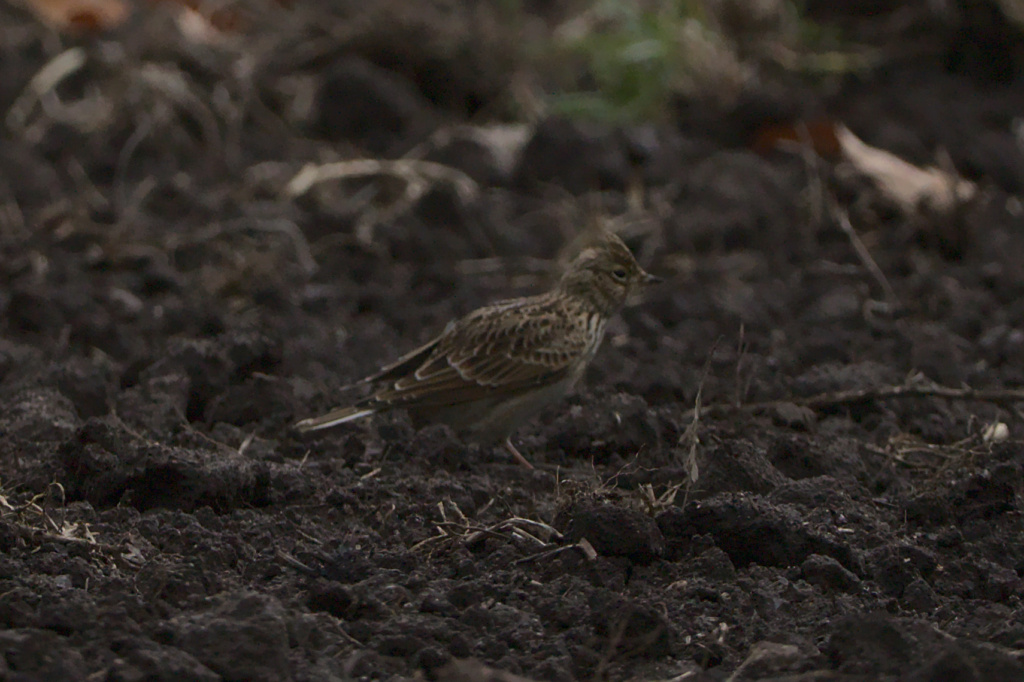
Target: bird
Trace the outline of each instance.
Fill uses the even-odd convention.
[[[394,409],[405,408],[417,428],[429,423],[448,423],[463,439],[485,445],[501,445],[522,467],[534,468],[512,443],[511,436],[515,429],[542,409],[562,399],[579,380],[600,346],[609,320],[632,295],[661,280],[643,269],[623,241],[611,231],[603,230],[572,259],[555,287],[544,294],[495,302],[449,323],[438,336],[348,388],[364,384],[381,384],[380,388],[355,404],[295,423],[300,433],[324,429]]]

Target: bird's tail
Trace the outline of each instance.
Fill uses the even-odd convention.
[[[318,417],[310,418],[299,421],[294,425],[298,430],[304,432],[323,429],[358,419],[376,412],[375,408],[362,406],[349,406],[351,407],[338,408]]]

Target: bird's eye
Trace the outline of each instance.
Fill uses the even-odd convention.
[[[611,273],[614,278],[619,281],[625,281],[627,277],[627,271],[623,268],[616,268]]]

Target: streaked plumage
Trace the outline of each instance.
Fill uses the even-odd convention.
[[[555,290],[538,296],[503,301],[479,309],[448,325],[439,336],[359,383],[388,382],[380,390],[352,406],[336,409],[322,416],[297,422],[302,432],[325,428],[391,409],[404,407],[416,423],[445,422],[465,437],[485,444],[500,442],[522,465],[531,466],[513,446],[509,436],[518,425],[546,406],[562,398],[581,376],[600,345],[608,319],[623,305],[630,294],[657,279],[645,272],[619,238],[609,233],[581,252],[571,263]]]

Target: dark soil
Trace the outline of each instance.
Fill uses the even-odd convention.
[[[478,71],[466,59],[507,48],[490,27],[463,43],[470,56],[421,37],[428,19],[355,39],[315,29],[340,19],[282,10],[276,32],[256,22],[245,45],[189,46],[160,11],[105,39],[61,39],[4,4],[0,15],[0,407],[0,679],[25,681],[495,679],[462,658],[533,680],[792,680],[1018,681],[1024,679],[1023,401],[871,396],[869,391],[902,383],[1006,390],[1024,385],[1024,172],[1020,129],[1024,81],[1014,62],[993,72],[961,34],[936,38],[938,49],[830,83],[749,93],[793,112],[826,113],[868,141],[925,165],[944,149],[956,170],[981,184],[983,196],[952,217],[905,217],[834,163],[787,150],[750,152],[751,114],[681,106],[672,123],[621,128],[544,119],[511,167],[452,125],[492,117],[515,65],[496,57]],[[465,445],[441,426],[415,432],[401,413],[302,437],[289,425],[347,400],[338,389],[426,340],[452,318],[494,299],[543,290],[557,273],[559,252],[595,209],[618,217],[628,244],[666,283],[620,315],[578,393],[520,429],[515,441],[538,468],[520,469],[502,451]],[[404,206],[402,181],[377,177],[326,182],[295,198],[283,190],[305,164],[360,157],[395,158],[409,153],[462,170],[480,185],[467,199],[441,181]],[[825,206],[832,194],[845,209],[899,299],[888,301]],[[38,103],[24,93],[42,66],[74,44],[87,60]],[[804,406],[805,397],[855,389],[866,397]],[[761,410],[729,407],[769,401]]]

